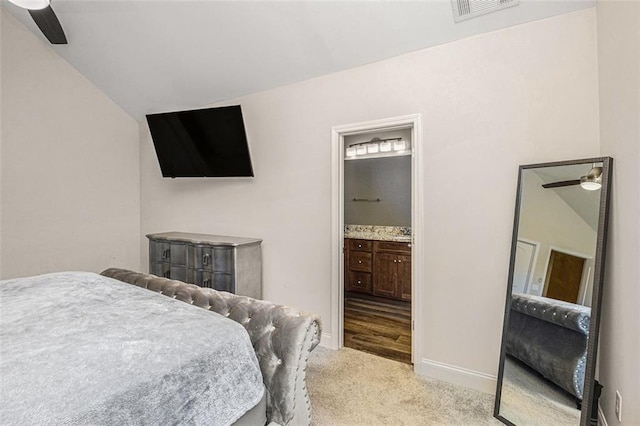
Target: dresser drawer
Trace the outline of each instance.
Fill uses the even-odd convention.
[[[364,252],[351,252],[349,260],[349,267],[351,271],[371,272],[372,262],[372,254]]]
[[[170,252],[171,243],[164,241],[151,240],[149,248],[150,248],[150,260],[153,262],[170,262],[171,259]]]
[[[203,287],[211,288],[219,291],[234,292],[233,275],[226,273],[221,273],[199,270],[187,269],[186,276],[187,282]]]
[[[349,249],[352,251],[356,251],[371,252],[372,250],[372,241],[368,240],[354,239],[349,239]]]
[[[209,271],[232,273],[234,268],[233,247],[214,247],[203,245],[189,245],[187,257],[187,266],[192,269],[201,269]]]
[[[398,252],[410,254],[411,252],[411,243],[407,242],[378,241],[374,241],[374,251],[385,251]]]
[[[350,271],[348,276],[347,291],[356,291],[371,294],[372,290],[372,285],[371,274],[364,272]]]

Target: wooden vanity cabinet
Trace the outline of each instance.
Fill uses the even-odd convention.
[[[373,295],[407,301],[411,301],[411,247],[410,243],[393,242],[383,241],[373,241],[374,267],[374,276]]]
[[[368,240],[345,239],[345,290],[369,294],[372,294],[372,243]]]
[[[411,301],[411,243],[364,240],[346,238],[345,243],[345,290],[349,292],[358,292],[388,298],[406,301]]]

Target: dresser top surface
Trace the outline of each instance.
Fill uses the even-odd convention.
[[[147,234],[146,237],[150,239],[158,240],[177,241],[198,244],[205,244],[217,246],[231,246],[235,247],[239,246],[255,244],[259,244],[263,241],[261,239],[242,237],[204,234],[177,232],[166,232],[162,233],[157,233]]]

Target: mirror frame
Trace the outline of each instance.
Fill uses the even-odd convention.
[[[585,377],[580,422],[580,426],[588,426],[594,402],[595,374],[599,333],[601,304],[605,267],[605,260],[607,239],[613,158],[609,157],[598,157],[584,159],[532,164],[519,166],[510,258],[502,336],[494,410],[494,417],[506,424],[514,426],[516,425],[499,414],[506,353],[506,340],[507,326],[510,314],[512,289],[519,222],[523,170],[589,163],[603,163],[602,186],[599,207],[596,248],[594,262],[594,276],[589,333],[585,371]]]

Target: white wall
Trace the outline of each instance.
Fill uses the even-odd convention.
[[[2,127],[1,187],[2,233],[0,238],[2,279],[63,270],[78,270],[99,271],[111,265],[138,268],[140,264],[139,151],[138,124],[51,49],[8,13],[2,13],[1,22],[2,91],[1,104]]]
[[[615,417],[615,391],[619,390],[623,398],[622,424],[640,425],[640,320],[640,197],[640,87],[640,3],[625,1],[599,1],[597,5],[600,103],[600,134],[602,153],[614,157],[613,172],[611,216],[607,266],[605,273],[599,361],[600,370],[599,379],[604,386],[603,393],[600,403],[609,425],[619,424]]]
[[[226,102],[242,105],[256,174],[253,180],[162,179],[146,124],[141,124],[141,221],[143,233],[175,230],[263,237],[265,298],[322,314],[325,332],[331,330],[330,306],[331,238],[331,126],[416,113],[423,115],[425,190],[425,258],[416,260],[425,264],[424,337],[417,359],[438,361],[494,375],[497,371],[518,164],[594,156],[599,155],[595,11],[590,9],[495,32]],[[147,261],[147,245],[145,240],[141,250],[144,268]],[[481,184],[468,184],[478,178]]]
[[[411,227],[411,155],[352,160],[344,161],[344,224],[350,224],[396,226]],[[354,198],[361,199],[380,199],[380,202],[353,201]]]

